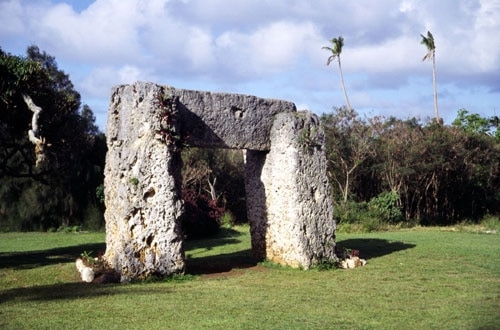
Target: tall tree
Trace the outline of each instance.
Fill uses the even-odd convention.
[[[346,91],[341,64],[341,58],[342,49],[344,44],[344,40],[342,36],[337,37],[339,38],[333,38],[329,41],[332,43],[331,47],[326,46],[321,48],[331,52],[333,54],[329,56],[326,65],[328,66],[333,60],[337,59],[338,64],[340,73],[341,83],[344,94],[346,101],[347,108],[350,110],[352,109]]]
[[[436,75],[435,54],[435,50],[436,50],[434,38],[430,31],[428,31],[427,36],[421,35],[422,39],[420,44],[425,45],[428,51],[421,61],[432,60],[433,68],[432,74],[433,80],[434,97],[434,101],[435,119],[438,124],[440,124],[440,120],[439,116],[438,105],[437,89],[436,82]]]
[[[88,213],[90,204],[94,203],[93,219],[98,212],[95,200],[95,189],[102,182],[105,148],[103,136],[98,131],[92,111],[87,105],[80,110],[80,95],[74,88],[67,74],[58,69],[54,57],[42,52],[35,46],[30,46],[27,51],[27,57],[14,56],[0,50],[0,224],[0,228],[7,230],[12,229],[36,230],[72,224],[81,224]]]
[[[337,185],[338,189],[333,190],[338,191],[337,195],[341,195],[341,200],[345,205],[351,195],[358,172],[363,163],[374,153],[373,142],[374,131],[372,126],[368,124],[362,119],[358,115],[354,110],[341,107],[331,114],[326,114],[322,115],[321,120],[327,138],[326,145],[327,156],[329,161],[329,175]]]

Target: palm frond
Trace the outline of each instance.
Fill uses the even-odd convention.
[[[422,61],[429,60],[434,56],[435,52],[435,47],[434,38],[430,31],[427,31],[427,37],[421,34],[420,33],[421,39],[422,37],[420,44],[425,45],[428,51],[424,57],[423,57]]]
[[[429,30],[427,33],[427,37],[421,34],[420,33],[421,38],[422,38],[420,43],[423,45],[425,45],[429,51],[434,50],[435,48],[435,44],[433,35],[432,35]]]
[[[430,60],[432,58],[432,54],[433,53],[429,52],[422,58],[422,61]]]
[[[331,55],[328,59],[326,64],[327,66],[338,56],[336,55]]]

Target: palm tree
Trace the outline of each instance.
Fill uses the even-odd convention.
[[[425,45],[428,51],[424,57],[423,57],[422,61],[431,60],[432,58],[433,68],[433,78],[434,98],[434,105],[436,121],[439,125],[440,123],[438,108],[437,92],[436,83],[436,77],[435,54],[435,49],[436,49],[435,45],[434,38],[430,31],[427,32],[427,37],[421,34],[422,39],[421,44]]]
[[[342,48],[344,44],[344,40],[342,36],[337,37],[339,38],[334,38],[330,40],[332,47],[322,47],[322,49],[325,49],[331,51],[332,55],[328,58],[326,65],[329,65],[333,60],[337,59],[339,67],[341,80],[341,83],[346,101],[346,104],[349,110],[352,110],[346,91],[345,85],[344,82],[340,56],[342,51]]]

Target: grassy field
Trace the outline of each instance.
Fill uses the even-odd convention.
[[[500,235],[446,230],[439,228],[424,228],[372,233],[338,234],[338,244],[343,247],[359,249],[361,256],[369,260],[365,267],[348,270],[334,269],[323,271],[313,269],[306,271],[255,263],[250,257],[250,240],[247,227],[237,227],[230,234],[214,239],[188,242],[186,254],[189,275],[164,281],[132,284],[98,285],[80,283],[73,261],[82,251],[101,251],[105,249],[103,233],[0,233],[0,329],[335,329],[500,329]]]

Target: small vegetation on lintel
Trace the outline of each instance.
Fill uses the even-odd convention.
[[[164,87],[161,92],[156,96],[160,109],[159,116],[160,128],[158,132],[160,138],[163,142],[172,147],[174,151],[178,152],[182,150],[182,148],[189,147],[185,142],[186,137],[181,136],[181,134],[176,130],[175,126],[178,114],[178,112],[175,98],[174,98],[168,94]]]

